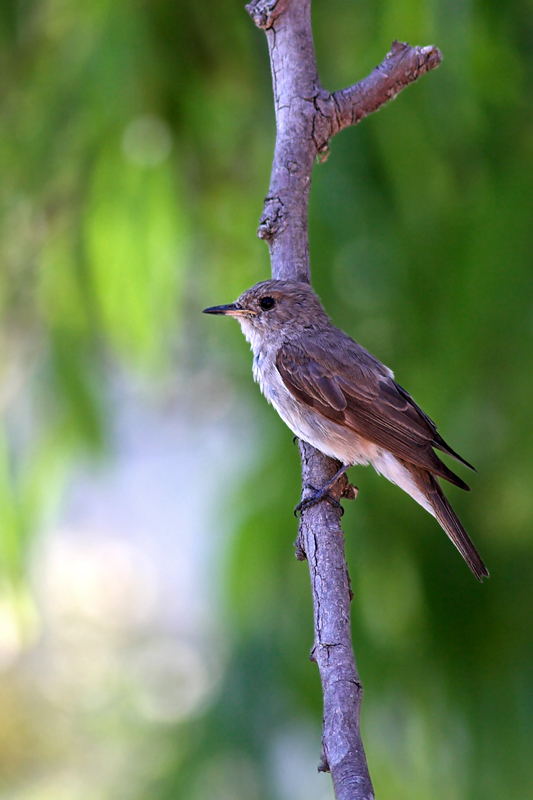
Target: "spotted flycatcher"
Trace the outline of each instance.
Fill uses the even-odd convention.
[[[269,280],[260,283],[243,293],[235,303],[205,309],[204,313],[230,315],[238,320],[253,352],[253,374],[263,393],[292,431],[324,454],[340,461],[343,465],[334,478],[313,497],[303,503],[304,507],[323,499],[335,481],[353,464],[372,464],[375,470],[403,489],[436,518],[478,579],[490,575],[474,546],[444,494],[438,480],[442,478],[466,490],[470,489],[463,480],[449,469],[434,451],[434,447],[474,469],[445,443],[433,422],[395,380],[392,371],[332,323],[313,289],[308,284],[279,280]]]

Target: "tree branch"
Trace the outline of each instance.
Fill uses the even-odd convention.
[[[257,26],[265,30],[269,48],[276,117],[276,142],[270,184],[257,234],[269,244],[273,277],[310,282],[307,216],[311,175],[314,162],[327,154],[330,139],[343,128],[358,122],[396,96],[401,90],[441,62],[441,53],[434,47],[415,47],[395,42],[382,64],[358,84],[332,94],[322,88],[318,75],[311,28],[311,0],[254,0],[246,7]],[[350,625],[351,588],[345,558],[343,534],[340,523],[341,510],[324,501],[302,513],[296,545],[298,558],[309,562],[313,598],[315,635],[311,658],[318,663],[324,696],[323,744],[321,771],[331,771],[337,800],[373,800],[374,794],[360,734],[359,720],[362,692],[352,648]],[[304,442],[300,442],[303,487],[322,487],[333,477],[339,465]],[[355,497],[355,492],[344,476],[332,490],[336,497]]]
[[[421,47],[412,47],[407,44],[394,41],[391,50],[387,55],[381,65],[377,66],[368,77],[353,86],[333,93],[332,97],[336,108],[336,117],[334,121],[333,134],[346,127],[356,124],[369,114],[378,110],[385,104],[396,97],[401,90],[430,70],[437,67],[443,58],[440,52],[435,46]]]

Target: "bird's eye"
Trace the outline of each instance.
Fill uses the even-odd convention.
[[[265,297],[263,297],[260,301],[259,306],[264,310],[269,310],[273,308],[276,304],[276,303],[275,299],[269,296]]]

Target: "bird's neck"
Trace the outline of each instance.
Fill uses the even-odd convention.
[[[249,321],[244,318],[239,319],[242,331],[246,339],[250,344],[254,356],[264,356],[270,353],[275,354],[281,345],[284,338],[280,331],[265,330],[259,329]]]

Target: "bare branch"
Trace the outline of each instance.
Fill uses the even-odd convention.
[[[374,795],[360,732],[360,709],[363,691],[359,678],[352,647],[350,624],[350,604],[352,596],[344,549],[344,539],[340,524],[339,511],[327,503],[321,503],[308,509],[302,517],[296,544],[298,558],[306,556],[309,564],[313,598],[315,636],[310,658],[318,664],[323,690],[324,706],[321,771],[331,771],[336,797],[340,800],[372,800]],[[305,442],[299,442],[305,486],[321,486],[335,474],[339,464],[331,459],[327,459]],[[331,491],[335,499],[355,497],[355,491],[344,476]]]
[[[397,95],[400,90],[440,63],[441,54],[435,47],[415,48],[396,42],[382,64],[360,83],[331,95],[321,87],[318,75],[311,28],[311,0],[254,0],[246,7],[257,26],[265,30],[269,47],[276,117],[276,142],[270,184],[257,234],[269,244],[273,277],[310,282],[307,216],[312,167],[317,157],[327,154],[328,144],[333,135],[348,125],[356,123]],[[341,510],[323,501],[302,513],[296,545],[296,557],[308,560],[313,596],[315,635],[311,658],[318,663],[324,695],[323,749],[320,770],[331,771],[337,800],[373,800],[374,796],[360,733],[359,721],[362,692],[352,648],[349,614],[352,593],[345,559],[343,534],[340,523]],[[306,443],[300,442],[303,487],[322,487],[333,477],[339,465]],[[333,490],[337,497],[355,498],[355,491],[344,477]]]
[[[389,101],[395,98],[401,90],[430,70],[437,67],[443,58],[440,52],[435,46],[415,47],[395,41],[381,65],[377,66],[369,76],[353,86],[333,93],[333,99],[337,110],[333,134],[348,126],[356,124],[369,114],[376,111]]]
[[[254,0],[246,8],[265,30],[269,48],[273,85],[277,135],[270,185],[258,231],[259,237],[268,240],[271,256],[273,277],[309,281],[310,277],[307,220],[307,213],[311,174],[316,152],[313,136],[316,113],[314,102],[321,90],[319,82],[313,43],[310,15],[310,0]]]

